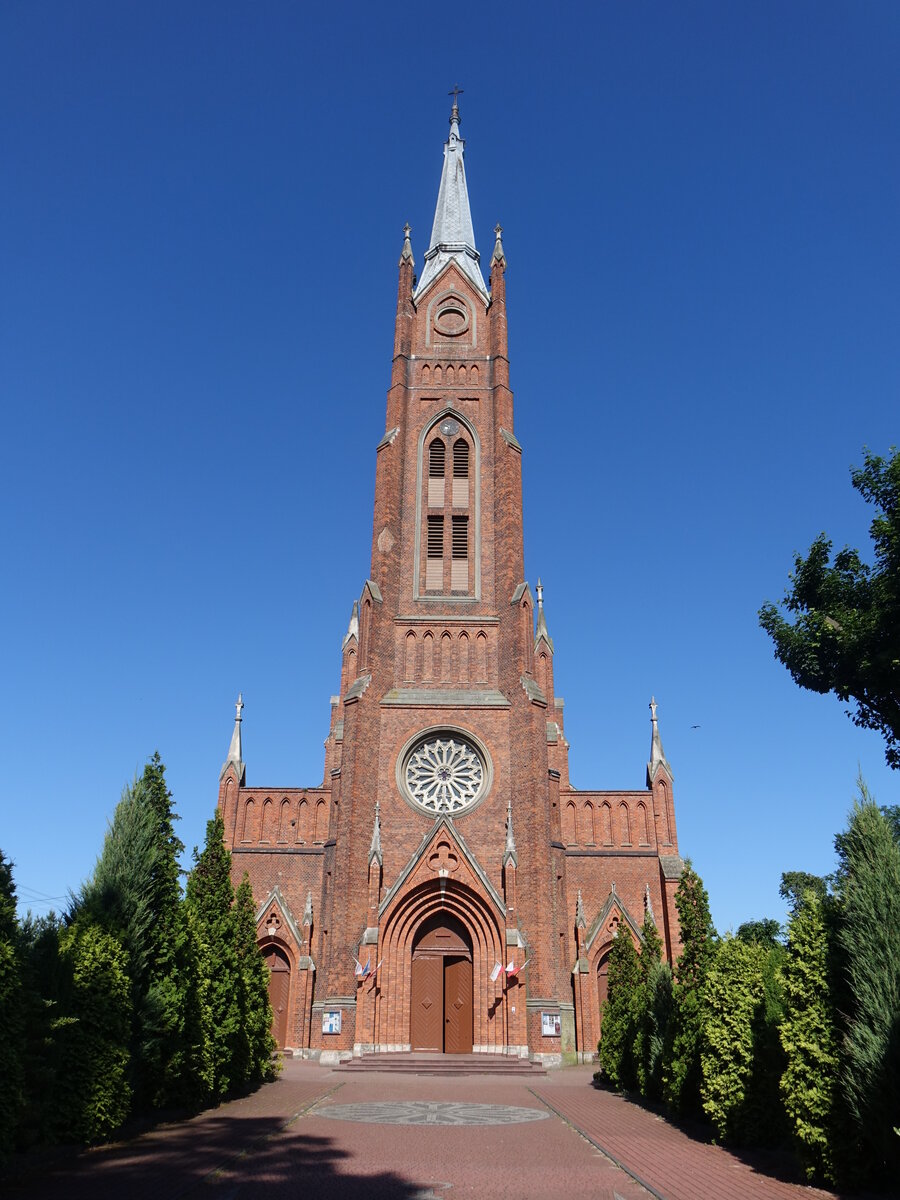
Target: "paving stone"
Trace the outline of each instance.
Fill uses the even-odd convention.
[[[590,1068],[571,1068],[537,1079],[482,1076],[437,1078],[373,1073],[355,1075],[289,1059],[281,1079],[249,1096],[180,1124],[165,1125],[128,1142],[88,1152],[7,1186],[3,1195],[40,1200],[286,1200],[309,1196],[324,1200],[651,1200],[833,1200],[830,1194],[765,1173],[762,1166],[695,1139],[653,1113],[618,1096],[592,1089]]]

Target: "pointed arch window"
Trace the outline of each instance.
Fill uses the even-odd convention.
[[[450,414],[424,430],[419,446],[420,513],[421,523],[417,537],[417,588],[426,593],[463,597],[480,593],[477,576],[480,558],[475,542],[478,536],[479,519],[478,492],[478,451],[474,433],[456,415]]]

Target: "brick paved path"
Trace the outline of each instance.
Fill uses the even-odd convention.
[[[336,1084],[331,1073],[317,1070],[298,1073],[287,1070],[279,1081],[265,1086],[250,1096],[209,1111],[189,1121],[159,1127],[130,1141],[88,1151],[73,1160],[61,1160],[47,1171],[39,1167],[0,1189],[0,1194],[51,1200],[103,1200],[107,1197],[123,1200],[178,1200],[187,1195],[212,1171],[247,1152],[247,1148],[259,1143]]]
[[[590,1068],[573,1068],[536,1078],[434,1077],[348,1074],[289,1059],[281,1079],[244,1098],[179,1125],[161,1127],[127,1143],[92,1151],[7,1184],[3,1194],[33,1200],[197,1200],[306,1200],[508,1200],[648,1200],[654,1195],[665,1200],[829,1200],[829,1194],[764,1175],[724,1150],[698,1142],[637,1105],[590,1087]],[[547,1119],[500,1125],[383,1124],[327,1119],[326,1109],[354,1105],[363,1116],[374,1114],[370,1106],[390,1102],[399,1118],[439,1120],[442,1114],[472,1115],[462,1105],[494,1105],[552,1113]]]
[[[834,1200],[832,1193],[766,1175],[724,1148],[696,1140],[669,1122],[620,1096],[589,1086],[593,1068],[557,1072],[532,1084],[533,1093],[639,1179],[661,1200]]]

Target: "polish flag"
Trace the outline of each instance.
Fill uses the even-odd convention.
[[[385,959],[381,958],[372,972],[372,976],[374,977]]]
[[[354,959],[355,965],[355,976],[364,978],[368,975],[370,966],[370,959],[368,959],[364,968],[358,959]]]
[[[491,982],[496,982],[503,970],[501,962],[497,961],[490,975]]]
[[[530,961],[530,956],[521,966],[517,967],[511,962],[509,964],[506,969],[507,978],[515,978],[524,967],[527,966]]]

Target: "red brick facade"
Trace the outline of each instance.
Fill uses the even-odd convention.
[[[417,292],[408,238],[401,258],[393,360],[384,437],[377,448],[371,568],[343,646],[339,695],[332,702],[322,785],[267,791],[245,785],[238,735],[220,778],[219,801],[237,881],[247,870],[258,903],[260,948],[281,972],[275,1028],[287,1049],[328,1058],[415,1045],[412,1008],[422,1003],[412,966],[424,924],[458,930],[471,951],[471,1040],[474,1051],[528,1055],[551,1062],[591,1056],[596,1049],[606,958],[617,929],[636,939],[649,903],[670,959],[678,939],[673,893],[680,872],[670,772],[656,734],[644,792],[577,792],[569,782],[562,700],[554,696],[552,644],[524,577],[521,483],[522,449],[515,437],[507,351],[505,261],[498,231],[487,299],[453,256]],[[426,811],[409,792],[407,760],[427,730],[434,737],[465,739],[483,766],[482,790],[473,804],[457,811]],[[521,973],[490,979],[496,964],[523,966]]]

